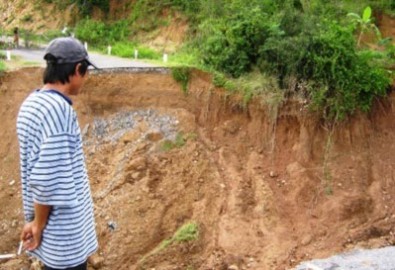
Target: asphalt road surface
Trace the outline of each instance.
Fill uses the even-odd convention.
[[[89,54],[90,60],[96,64],[100,68],[115,68],[138,67],[143,67],[141,68],[150,67],[156,67],[155,65],[137,61],[131,58],[130,59],[107,55],[97,54],[99,53],[88,52]],[[44,54],[44,49],[28,49],[21,48],[17,49],[11,49],[11,55],[18,56],[25,61],[32,62],[36,62],[40,66],[45,67],[45,62],[43,58]]]
[[[369,250],[355,250],[351,252],[346,253],[337,255],[326,259],[314,260],[300,264],[295,270],[395,270],[395,246],[385,247],[385,248]]]

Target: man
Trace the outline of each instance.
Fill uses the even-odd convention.
[[[43,78],[44,86],[30,94],[21,106],[17,120],[17,131],[20,149],[20,157],[23,204],[26,223],[21,234],[21,239],[24,243],[24,248],[31,254],[43,262],[46,270],[59,269],[81,270],[87,268],[87,258],[96,251],[98,245],[96,236],[92,202],[89,183],[85,165],[80,130],[70,96],[78,94],[87,76],[88,66],[92,64],[84,47],[77,39],[67,37],[54,39],[46,49],[44,58],[47,63]]]
[[[19,28],[17,27],[15,27],[13,33],[14,31],[14,47],[17,48],[19,47]]]

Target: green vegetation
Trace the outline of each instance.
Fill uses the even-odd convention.
[[[184,94],[187,94],[188,92],[188,85],[190,77],[191,69],[187,67],[176,67],[172,68],[172,75],[175,80],[181,84]]]
[[[90,17],[94,8],[100,9],[107,14],[109,10],[109,0],[44,0],[61,5],[65,2],[77,4],[84,19],[79,22],[74,28],[77,37],[104,52],[108,44],[112,46],[113,54],[130,58],[134,56],[134,50],[139,49],[139,59],[160,60],[165,47],[156,51],[141,45],[137,37],[147,36],[160,26],[166,26],[175,18],[183,17],[188,20],[189,30],[185,45],[175,53],[169,55],[170,65],[177,63],[181,66],[196,67],[214,73],[214,84],[242,96],[245,106],[254,97],[272,97],[270,102],[279,102],[283,96],[298,96],[309,102],[311,109],[320,113],[325,120],[340,120],[357,111],[368,112],[374,100],[386,95],[393,78],[390,68],[395,60],[395,47],[392,41],[381,37],[376,25],[375,16],[381,13],[395,14],[395,0],[363,0],[359,1],[345,0],[249,0],[168,0],[164,1],[148,0],[134,0],[127,7],[130,13],[121,20],[104,22],[95,20]],[[172,70],[174,78],[181,83],[186,94],[189,77],[189,69],[177,68]],[[374,34],[377,40],[367,42],[365,36]],[[276,95],[267,95],[272,91]]]
[[[192,221],[185,224],[179,228],[171,238],[167,239],[162,242],[153,250],[149,253],[144,256],[139,262],[140,264],[144,264],[147,258],[165,249],[170,245],[184,243],[196,241],[199,239],[199,227],[197,223]]]
[[[90,19],[86,19],[79,21],[75,28],[75,32],[76,36],[82,40],[86,41],[93,44],[101,45],[105,45],[116,42],[121,41],[125,41],[129,33],[126,20],[120,20],[113,23],[107,24],[103,22]]]
[[[31,14],[25,14],[27,15],[23,16],[21,20],[26,23],[27,22],[32,22],[33,20],[33,18]]]
[[[199,228],[196,222],[191,222],[185,224],[177,230],[175,234],[170,238],[163,241],[160,245],[158,249],[159,251],[164,249],[168,247],[170,245],[174,243],[180,243],[194,241],[198,240],[199,236]]]
[[[2,60],[0,60],[0,73],[5,71],[6,67],[4,61]]]
[[[175,140],[174,141],[168,140],[166,140],[162,143],[161,148],[164,151],[169,151],[175,148],[180,148],[184,146],[188,140],[194,140],[197,138],[197,134],[193,133],[189,133],[185,134],[183,132],[179,132],[176,136]]]
[[[277,80],[272,76],[256,71],[254,71],[247,74],[243,75],[238,78],[233,78],[225,76],[223,73],[215,72],[213,78],[213,84],[217,87],[221,87],[225,89],[232,94],[238,94],[242,97],[243,105],[246,109],[246,107],[252,98],[262,98],[262,103],[270,105],[270,107],[276,107],[283,101],[284,91],[280,90]]]
[[[68,5],[75,4],[78,6],[81,15],[85,17],[91,15],[95,7],[101,9],[104,13],[108,13],[109,11],[110,5],[110,1],[108,0],[42,0],[43,2],[50,3],[54,3],[59,9],[64,10]]]
[[[350,13],[346,16],[348,16],[352,18],[352,22],[355,24],[355,28],[357,28],[359,32],[357,45],[359,46],[361,41],[362,35],[370,30],[374,31],[378,37],[382,37],[381,36],[380,32],[376,25],[372,22],[372,10],[370,6],[366,7],[361,17],[359,14],[354,13]]]

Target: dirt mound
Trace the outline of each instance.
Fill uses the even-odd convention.
[[[378,104],[370,116],[356,116],[346,123],[331,127],[325,126],[306,110],[304,103],[289,100],[275,113],[257,99],[245,110],[237,99],[229,98],[223,91],[212,86],[208,75],[195,71],[190,82],[189,95],[184,95],[179,86],[168,74],[105,74],[91,76],[82,94],[74,101],[85,142],[85,151],[93,194],[100,247],[98,254],[103,260],[102,269],[289,269],[302,260],[329,255],[358,246],[376,247],[394,244],[395,207],[392,202],[395,195],[394,175],[395,125],[393,108],[394,96]],[[0,202],[3,206],[0,216],[0,254],[16,252],[22,220],[17,143],[15,133],[15,120],[19,105],[29,92],[40,84],[41,69],[26,69],[7,74],[1,79],[0,120],[4,129],[0,135],[1,181]],[[170,242],[175,232],[187,224],[197,224],[198,236],[196,240]],[[0,262],[0,269],[19,269],[30,264],[25,256],[17,259]]]

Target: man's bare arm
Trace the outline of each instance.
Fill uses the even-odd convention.
[[[34,202],[35,216],[33,221],[26,224],[23,229],[21,235],[21,239],[24,243],[24,248],[30,251],[35,249],[40,246],[41,242],[42,233],[47,223],[48,219],[52,206],[38,204]]]

